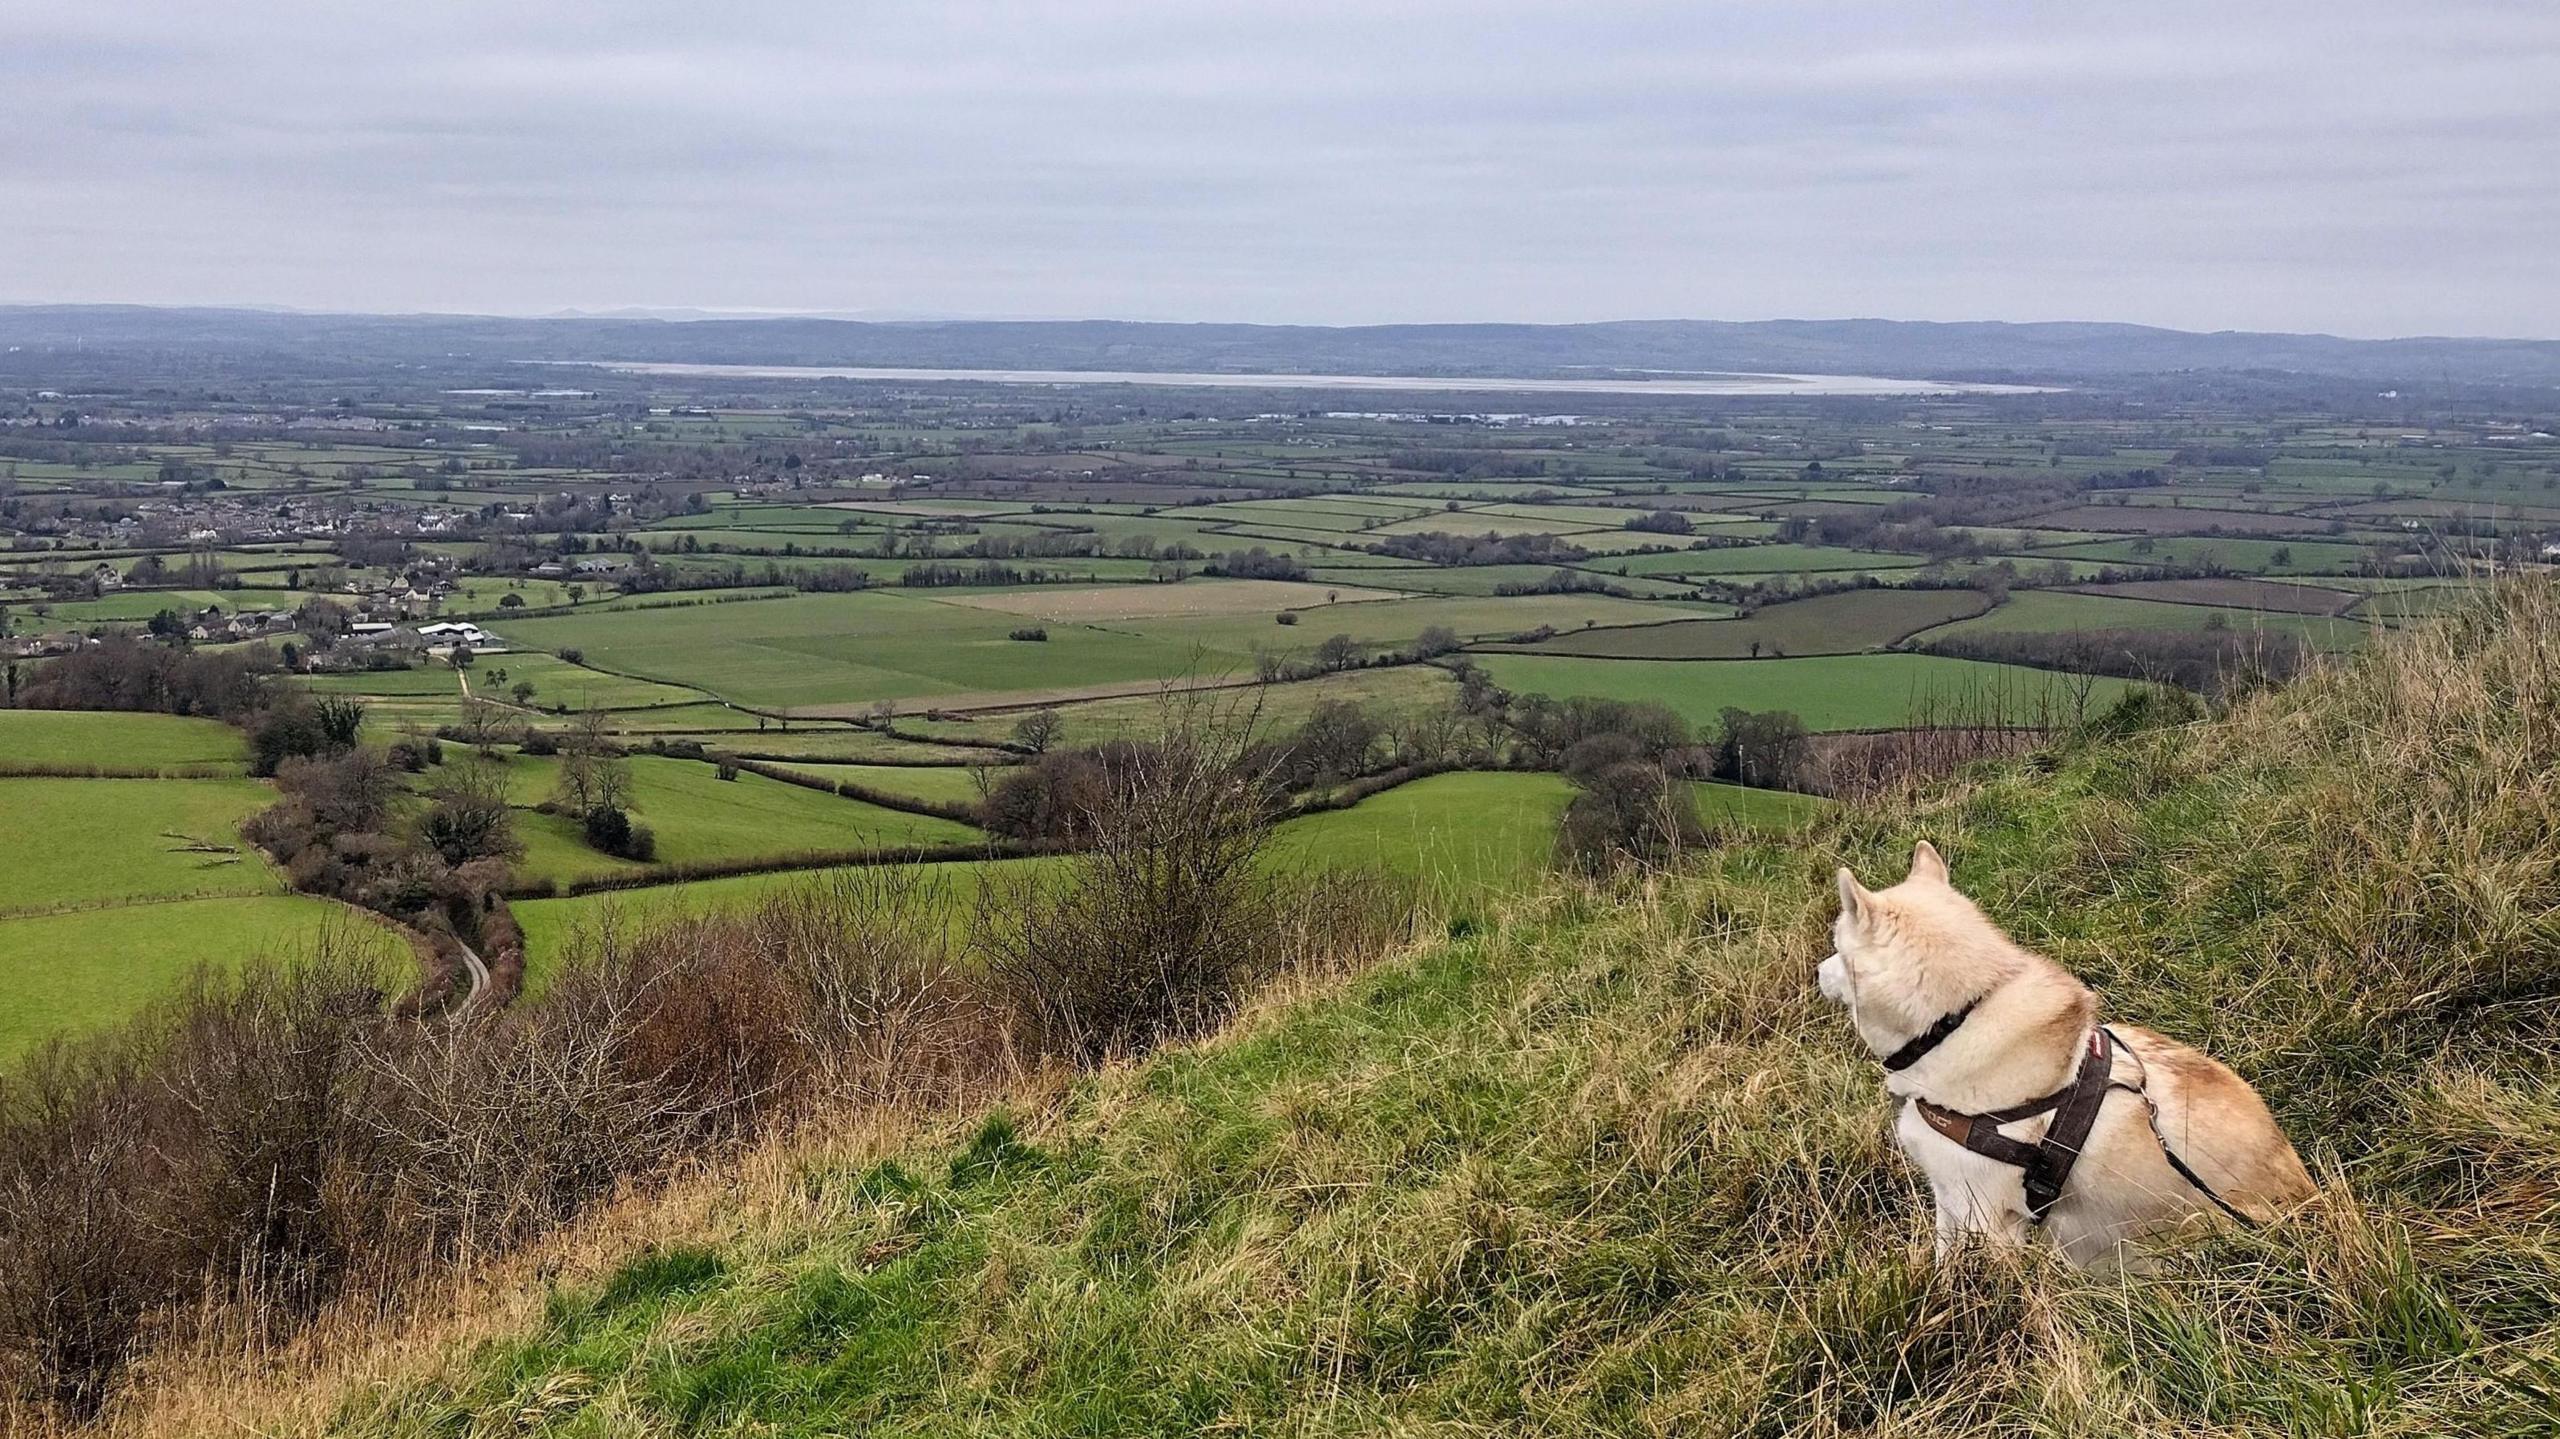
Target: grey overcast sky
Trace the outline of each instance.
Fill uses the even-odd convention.
[[[2147,0],[1974,3],[1970,0],[1011,0],[426,0],[416,3],[9,0],[0,5],[0,302],[266,303],[324,309],[528,313],[637,306],[889,314],[1313,322],[1839,317],[2125,320],[2182,327],[2560,336],[2560,0]]]

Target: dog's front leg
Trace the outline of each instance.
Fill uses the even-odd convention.
[[[1962,1148],[1927,1127],[1913,1107],[1906,1105],[1897,1123],[1897,1140],[1929,1182],[1936,1209],[1936,1254],[1941,1260],[1970,1242],[1994,1248],[2021,1248],[2030,1241],[2030,1226],[2023,1209],[2023,1187],[2018,1171]]]
[[[1991,1196],[1980,1195],[1968,1188],[1958,1187],[1952,1203],[1947,1188],[1936,1188],[1936,1258],[1943,1262],[1959,1249],[1973,1243],[1994,1249],[2021,1248],[2029,1242],[2029,1226],[2025,1216]]]

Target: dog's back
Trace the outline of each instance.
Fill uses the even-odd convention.
[[[2141,1060],[2149,1097],[2157,1107],[2161,1139],[2218,1194],[2252,1218],[2263,1221],[2310,1198],[2316,1190],[2309,1173],[2262,1098],[2239,1074],[2198,1050],[2141,1026],[2115,1025],[2113,1031]]]
[[[2238,1074],[2192,1047],[2138,1025],[2110,1025],[2121,1047],[2116,1057],[2116,1082],[2131,1088],[2111,1091],[2073,1173],[2072,1183],[2047,1220],[2052,1238],[2075,1263],[2105,1265],[2124,1259],[2124,1248],[2196,1218],[2215,1218],[2214,1196],[2252,1221],[2267,1222],[2311,1197],[2315,1189],[2307,1170],[2263,1101]],[[2172,1156],[2194,1176],[2179,1173]]]

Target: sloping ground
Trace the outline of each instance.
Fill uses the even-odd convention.
[[[2531,1434],[2560,1423],[2560,802],[2560,599],[2547,587],[2406,637],[2211,725],[2098,742],[1962,784],[1898,812],[1845,814],[1796,839],[1724,849],[1704,874],[1608,894],[1559,894],[1293,1002],[1272,1001],[1216,1043],[1159,1057],[973,1124],[973,1138],[773,1155],[669,1210],[586,1236],[556,1288],[516,1298],[428,1355],[347,1361],[327,1391],[299,1395],[273,1423],[361,1435],[1278,1433]],[[2104,1278],[1977,1259],[1943,1271],[1927,1262],[1926,1200],[1888,1148],[1876,1067],[1812,993],[1835,862],[1891,880],[1920,835],[1941,841],[1989,911],[2102,987],[2108,1011],[2205,1044],[2260,1084],[2329,1191],[2320,1207],[2270,1231],[2218,1235],[2145,1279]],[[183,1412],[209,1430],[258,1404],[197,1396]]]

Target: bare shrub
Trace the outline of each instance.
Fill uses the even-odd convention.
[[[256,981],[203,974],[121,1037],[48,1047],[0,1092],[0,1272],[0,1368],[18,1394],[75,1419],[93,1413],[131,1353],[157,1323],[200,1293],[235,1301],[263,1327],[303,1315],[338,1291],[365,1231],[347,1220],[345,1176],[363,1170],[373,1139],[354,1119],[364,1081],[359,1036],[381,1020],[383,991],[373,967],[347,946],[326,943],[307,962],[270,969]]]
[[[1145,1051],[1164,1039],[1195,1033],[1224,1016],[1253,986],[1354,945],[1376,946],[1391,926],[1397,908],[1381,894],[1291,874],[1266,860],[1277,800],[1253,761],[1256,714],[1198,695],[1167,701],[1159,741],[1126,750],[1121,763],[1102,767],[1080,817],[1086,848],[1049,869],[993,880],[981,889],[970,937],[993,983],[1021,1012],[1024,1032],[1038,1049],[1086,1064]]]
[[[515,837],[505,778],[496,766],[476,761],[448,769],[433,791],[433,802],[418,819],[419,839],[449,865],[460,866],[476,860],[517,858],[523,854],[523,843]]]
[[[185,1261],[181,1238],[143,1220],[141,1179],[157,1167],[156,1145],[141,1119],[152,1103],[147,1081],[131,1055],[54,1047],[0,1082],[0,1249],[9,1259],[0,1269],[0,1380],[17,1401],[77,1419],[94,1413],[137,1345],[148,1317],[180,1292],[172,1277]]]
[[[1012,1063],[1011,1016],[951,954],[937,900],[907,876],[876,872],[784,895],[743,916],[690,920],[602,938],[561,970],[541,1004],[502,1014],[469,1009],[458,1022],[413,1018],[358,947],[331,940],[310,956],[235,975],[202,975],[123,1032],[82,1043],[56,1042],[0,1084],[0,1400],[76,1421],[95,1412],[141,1347],[213,1326],[253,1341],[288,1335],[342,1295],[391,1302],[421,1278],[525,1241],[623,1186],[753,1135],[826,1099],[961,1098]],[[483,942],[521,954],[502,909],[485,923]]]
[[[1706,835],[1691,790],[1653,759],[1634,755],[1603,754],[1619,736],[1599,736],[1576,746],[1575,755],[1585,761],[1566,770],[1576,791],[1558,825],[1557,856],[1570,866],[1595,873],[1630,864],[1661,867],[1704,842]]]

